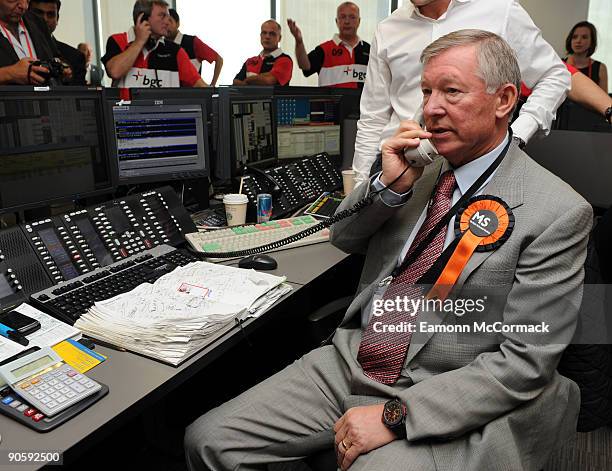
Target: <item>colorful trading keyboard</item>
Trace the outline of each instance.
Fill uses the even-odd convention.
[[[313,216],[301,216],[292,218],[277,220],[259,224],[232,227],[227,229],[186,234],[186,239],[197,252],[214,252],[219,253],[246,250],[272,243],[296,234],[319,223]],[[307,237],[274,250],[279,250],[329,241],[329,229],[324,229]]]

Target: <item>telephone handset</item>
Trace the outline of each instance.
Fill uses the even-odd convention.
[[[433,144],[427,139],[421,139],[418,147],[413,149],[405,149],[403,154],[412,167],[423,167],[433,163],[436,158],[439,157],[439,153]],[[424,126],[423,129],[425,129],[423,122],[423,112],[421,107],[414,116],[413,120]]]

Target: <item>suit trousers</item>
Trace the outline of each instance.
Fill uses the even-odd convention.
[[[188,427],[185,438],[186,459],[190,470],[253,470],[266,469],[266,464],[293,461],[323,450],[332,448],[334,444],[333,426],[346,410],[356,405],[350,391],[351,379],[349,369],[337,352],[335,347],[330,345],[314,350],[281,371],[232,400],[205,414]],[[424,471],[435,468],[429,444],[412,444],[404,440],[398,440],[384,447],[359,457],[350,470],[419,470]],[[368,398],[360,405],[385,403],[389,398]],[[406,379],[401,377],[396,386],[402,387],[402,381]]]
[[[363,393],[363,374],[355,358],[349,366],[335,344],[313,350],[281,371],[235,398],[203,415],[187,428],[185,439],[186,460],[190,470],[265,470],[268,464],[295,461],[334,446],[333,424],[350,408],[383,403],[393,397],[393,392],[408,388],[414,383],[404,372],[392,387],[381,386],[389,392],[379,396]],[[449,437],[440,436],[417,441],[397,440],[357,458],[350,471],[382,470],[423,471],[435,470],[450,471],[507,471],[540,471],[553,450],[564,445],[567,430],[576,430],[579,396],[579,390],[575,383],[557,373],[539,396],[512,409],[483,426],[459,436]],[[359,330],[349,330],[345,340],[356,348],[360,337]]]

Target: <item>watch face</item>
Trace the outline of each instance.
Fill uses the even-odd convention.
[[[392,401],[385,404],[384,413],[384,420],[386,424],[392,426],[400,422],[402,418],[403,414],[401,403],[398,401]]]

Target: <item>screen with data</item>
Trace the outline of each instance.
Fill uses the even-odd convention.
[[[278,159],[299,158],[325,152],[331,155],[340,155],[341,130],[339,113],[341,97],[337,96],[314,97],[310,96],[283,96],[276,98],[276,115],[278,150]]]
[[[0,210],[18,209],[40,205],[58,200],[81,197],[112,190],[111,164],[105,147],[104,122],[102,115],[102,102],[97,92],[84,91],[79,93],[22,93],[18,92],[0,93]]]
[[[158,103],[152,102],[146,103],[117,104],[113,106],[114,143],[119,174],[119,183],[125,184],[202,177],[207,175],[207,150],[205,111],[204,103],[177,104]]]

